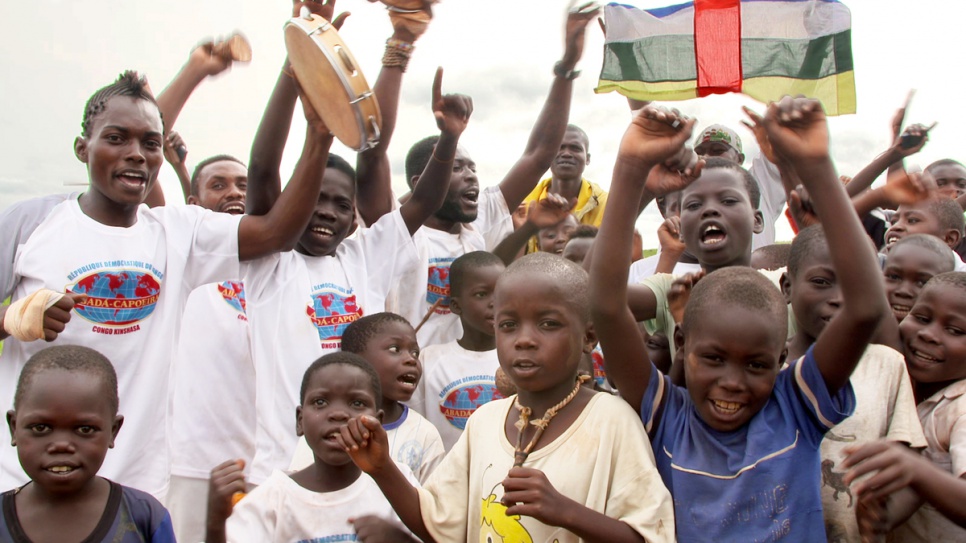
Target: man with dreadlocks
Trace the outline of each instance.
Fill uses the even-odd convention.
[[[164,130],[160,110],[143,77],[126,71],[118,80],[94,93],[86,105],[81,134],[74,142],[75,157],[87,166],[90,187],[86,192],[53,205],[32,231],[21,235],[18,206],[0,216],[0,231],[19,240],[11,261],[0,261],[0,269],[11,270],[0,297],[11,296],[12,305],[0,309],[0,340],[5,340],[0,358],[0,401],[12,406],[15,382],[27,359],[46,345],[36,340],[92,347],[110,357],[117,367],[121,402],[130,431],[116,441],[117,450],[108,456],[100,473],[109,479],[162,497],[166,491],[168,470],[166,426],[170,365],[187,294],[200,285],[241,276],[239,260],[249,260],[292,248],[308,222],[321,184],[331,138],[310,105],[305,107],[308,124],[304,151],[291,181],[269,213],[256,217],[214,213],[194,205],[149,209],[142,205],[155,184],[162,161]],[[28,482],[12,447],[0,450],[0,488],[11,488]],[[36,203],[24,202],[19,207],[32,208]]]

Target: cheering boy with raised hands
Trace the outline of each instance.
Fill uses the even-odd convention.
[[[836,233],[829,237],[829,251],[842,285],[843,305],[806,355],[780,371],[785,358],[785,304],[778,289],[755,270],[734,266],[710,273],[696,285],[674,337],[683,354],[688,389],[677,387],[651,365],[624,297],[632,231],[638,203],[686,183],[682,176],[654,176],[642,185],[649,171],[681,163],[675,160],[694,122],[650,106],[634,119],[620,146],[610,202],[591,267],[591,295],[594,323],[604,350],[608,374],[624,398],[639,411],[657,454],[658,467],[675,500],[678,535],[683,540],[758,540],[778,537],[788,541],[817,541],[825,538],[819,489],[819,445],[826,430],[852,412],[855,401],[848,379],[887,308],[876,260],[829,158],[827,125],[820,105],[812,100],[787,98],[769,107],[765,122],[775,151],[785,156],[806,183],[824,228]]]

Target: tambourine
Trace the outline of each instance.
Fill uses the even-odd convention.
[[[354,57],[333,26],[322,17],[312,14],[304,6],[300,16],[289,20],[284,27],[285,41],[290,63],[304,94],[330,131],[345,145],[357,151],[362,151],[374,147],[380,139],[381,116],[377,101]]]

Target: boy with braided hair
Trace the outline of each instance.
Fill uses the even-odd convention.
[[[171,359],[186,296],[196,286],[241,275],[239,261],[256,258],[285,249],[294,243],[310,215],[331,140],[319,125],[310,122],[307,131],[308,145],[276,210],[262,217],[221,215],[193,206],[148,209],[142,205],[156,183],[162,160],[164,129],[159,109],[142,76],[127,71],[114,83],[94,94],[85,109],[82,134],[74,141],[75,156],[86,165],[91,186],[87,192],[57,204],[17,250],[13,262],[13,305],[2,309],[4,325],[0,338],[6,338],[0,366],[0,401],[11,402],[15,381],[25,361],[42,347],[37,338],[95,347],[117,361],[122,408],[132,429],[119,437],[115,453],[104,462],[105,476],[163,497],[168,481],[167,410],[158,407],[167,404]],[[26,480],[10,449],[0,450],[0,486],[11,487]],[[308,108],[307,115],[311,121],[315,113]]]

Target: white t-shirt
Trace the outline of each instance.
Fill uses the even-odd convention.
[[[776,221],[781,217],[786,201],[786,196],[780,173],[777,167],[766,159],[763,154],[759,154],[753,161],[749,171],[757,181],[761,195],[759,208],[763,216],[763,229],[761,233],[754,234],[752,240],[752,250],[775,243],[776,233]]]
[[[628,284],[633,285],[638,284],[645,279],[655,274],[661,253],[659,249],[656,254],[650,256],[631,263],[628,279]],[[672,271],[672,275],[679,276],[699,271],[701,270],[700,264],[694,263],[687,263],[677,262]]]
[[[193,291],[189,296],[182,321],[180,339],[175,357],[172,393],[171,442],[171,473],[176,476],[209,479],[211,469],[228,459],[244,459],[247,468],[251,463],[255,447],[255,373],[251,356],[245,294],[242,282],[228,281],[205,285]]]
[[[495,374],[499,365],[496,350],[477,352],[464,349],[456,341],[427,347],[420,352],[423,374],[409,403],[410,407],[422,414],[437,428],[447,451],[451,449],[465,428],[467,420],[476,409],[492,400],[503,398],[495,386]]]
[[[511,216],[500,188],[495,185],[480,192],[477,219],[472,223],[462,225],[457,235],[423,226],[412,236],[419,254],[419,266],[404,274],[393,288],[387,301],[387,310],[402,315],[415,326],[422,320],[437,299],[442,301],[416,335],[421,348],[456,340],[463,334],[458,316],[451,313],[449,307],[449,269],[453,260],[466,253],[481,250],[491,250],[513,231]]]
[[[229,543],[323,543],[356,541],[357,537],[348,519],[374,515],[393,521],[400,522],[385,496],[371,477],[363,472],[355,482],[343,489],[324,493],[313,492],[298,485],[289,475],[276,470],[260,485],[236,504],[226,524],[226,538]],[[400,468],[413,485],[419,487],[418,483],[406,467],[401,464]]]
[[[597,393],[571,426],[560,436],[529,456],[523,467],[541,470],[559,493],[593,510],[624,522],[652,543],[673,542],[675,530],[672,499],[657,470],[651,448],[640,419],[625,401],[605,393]],[[492,402],[483,406],[470,418],[465,432],[419,492],[420,508],[425,525],[436,541],[521,541],[575,543],[579,541],[577,536],[560,528],[545,525],[531,517],[508,517],[501,502],[504,490],[501,484],[514,462],[514,446],[507,441],[504,424],[513,404],[512,398]]]
[[[295,409],[300,404],[299,393],[304,372],[312,362],[325,354],[339,350],[342,334],[347,326],[365,314],[381,312],[390,287],[406,269],[416,266],[416,251],[405,223],[397,210],[383,216],[370,228],[358,230],[354,238],[344,240],[333,256],[311,257],[292,251],[273,255],[245,264],[244,275],[255,375],[256,449],[250,472],[250,481],[260,485],[274,470],[286,468],[292,459],[297,441],[295,430]]]
[[[853,414],[827,432],[821,444],[822,470],[822,502],[828,541],[860,541],[855,512],[858,500],[843,480],[846,471],[839,466],[845,457],[844,448],[881,439],[905,443],[915,448],[924,447],[926,442],[918,416],[911,384],[902,354],[886,346],[870,344],[850,377],[856,397],[856,406]]]
[[[166,492],[169,465],[167,436],[169,388],[172,361],[186,299],[194,288],[213,281],[240,276],[237,235],[240,216],[214,213],[195,206],[177,206],[149,209],[142,205],[137,212],[137,221],[132,227],[110,227],[94,220],[82,213],[77,200],[72,198],[54,207],[47,218],[17,250],[14,265],[14,301],[41,288],[89,294],[89,298],[73,310],[71,321],[53,345],[84,345],[104,353],[117,370],[121,412],[126,422],[118,435],[115,448],[108,453],[99,474],[120,483],[163,497]],[[14,390],[21,370],[29,357],[51,344],[41,341],[23,343],[8,337],[0,361],[0,399],[12,409]],[[5,446],[0,453],[0,488],[12,488],[28,482],[13,447]]]
[[[397,421],[383,426],[387,433],[390,449],[390,456],[398,464],[406,464],[422,484],[446,454],[439,433],[433,425],[418,413],[404,406],[403,413]],[[314,456],[304,437],[299,438],[295,453],[289,469],[294,472],[303,469],[314,463]]]

